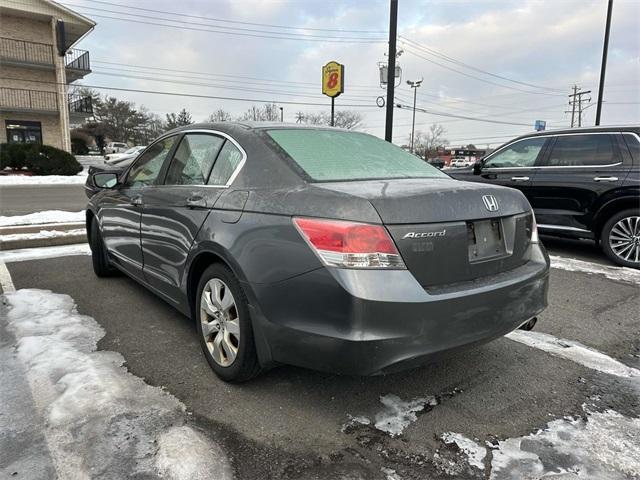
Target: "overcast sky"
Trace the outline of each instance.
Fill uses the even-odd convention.
[[[279,0],[112,0],[67,0],[60,2],[97,21],[96,29],[77,46],[90,51],[93,73],[83,80],[88,85],[250,99],[254,102],[100,90],[131,101],[161,115],[185,107],[198,122],[220,107],[237,116],[262,99],[283,105],[285,121],[295,121],[296,113],[329,109],[330,99],[321,95],[321,65],[333,59],[345,65],[345,93],[336,99],[336,108],[356,109],[364,115],[364,130],[383,137],[385,112],[375,106],[376,97],[386,94],[380,87],[377,63],[386,59],[389,1]],[[402,68],[402,84],[397,92],[397,101],[411,105],[412,94],[405,81],[425,78],[418,92],[418,106],[436,112],[508,123],[491,123],[417,112],[415,129],[425,129],[434,122],[444,125],[450,144],[498,145],[514,135],[532,130],[535,119],[546,120],[548,128],[566,127],[570,121],[568,95],[573,84],[592,91],[591,98],[596,102],[606,11],[606,0],[490,1],[435,1],[399,0],[399,47],[405,51],[398,60]],[[640,123],[640,0],[614,0],[614,5],[602,124]],[[394,110],[394,142],[406,143],[411,129],[411,110]],[[585,109],[583,124],[594,124],[596,105]],[[283,101],[319,104],[315,105],[287,104]]]

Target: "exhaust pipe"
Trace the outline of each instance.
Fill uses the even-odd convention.
[[[518,328],[526,331],[530,331],[533,329],[537,322],[537,317],[533,317],[528,321]]]

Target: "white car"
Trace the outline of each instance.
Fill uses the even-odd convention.
[[[467,159],[463,157],[457,157],[452,159],[450,163],[450,167],[457,168],[469,167],[473,165],[475,163],[473,160]]]
[[[146,148],[146,146],[135,146],[130,148],[125,151],[116,153],[112,153],[105,155],[105,161],[108,165],[113,162],[126,156],[136,155]]]
[[[126,143],[116,142],[111,142],[106,145],[105,150],[105,154],[124,153],[129,147]]]

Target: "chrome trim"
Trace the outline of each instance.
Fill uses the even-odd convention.
[[[599,182],[603,181],[606,182],[612,182],[620,180],[617,178],[619,177],[600,177],[598,176],[593,178],[594,181]]]
[[[567,226],[555,225],[541,224],[537,224],[538,228],[554,230],[558,230],[575,231],[579,232],[590,233],[590,230],[583,229],[575,227]]]
[[[608,131],[604,132],[587,132],[565,133],[558,133],[538,134],[523,138],[518,139],[504,145],[487,156],[486,158],[489,159],[502,150],[522,141],[538,138],[545,138],[562,136],[589,135],[601,135],[605,134],[612,135],[620,134],[634,136],[640,143],[640,136],[633,132],[625,132]],[[487,172],[491,172],[495,170],[527,170],[552,169],[565,168],[563,169],[584,168],[605,168],[623,165],[622,161],[613,164],[595,165],[565,166],[550,166],[542,165],[526,167],[487,167]]]

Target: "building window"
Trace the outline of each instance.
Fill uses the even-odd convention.
[[[35,143],[42,144],[42,131],[40,122],[30,121],[22,121],[6,120],[5,123],[6,127],[7,141],[9,143]]]

